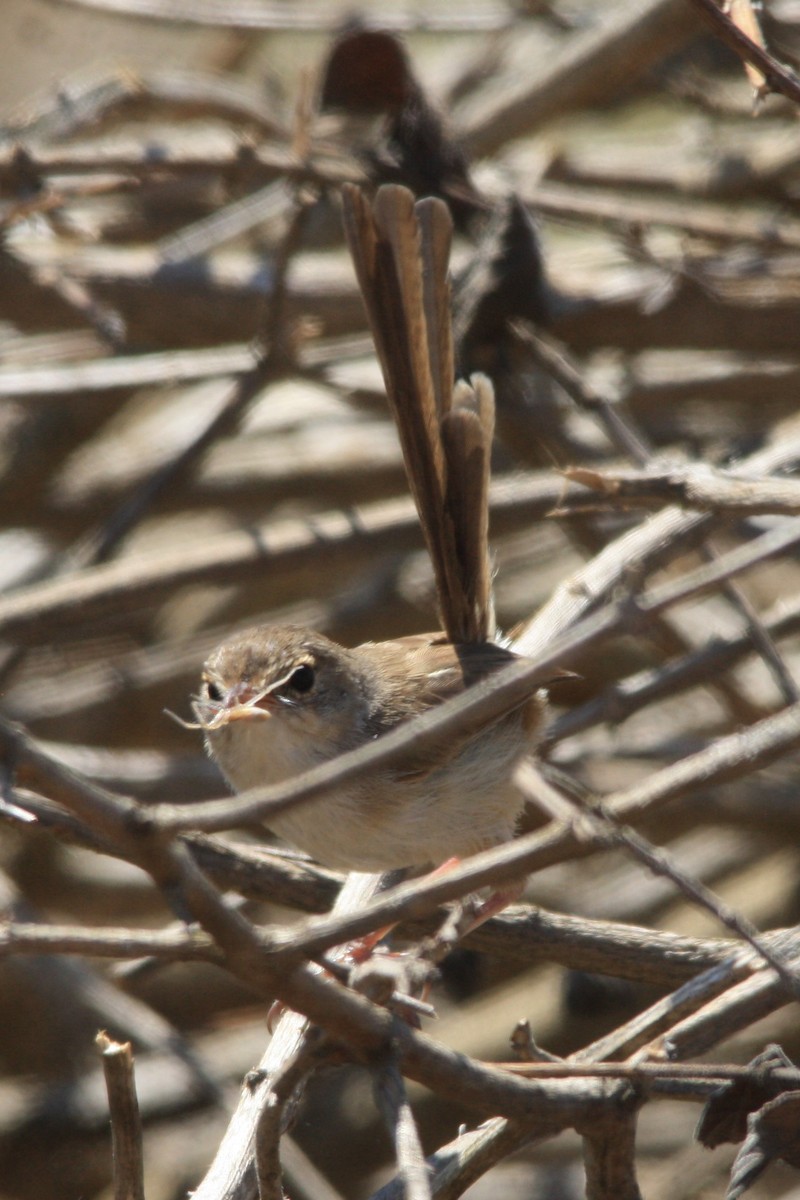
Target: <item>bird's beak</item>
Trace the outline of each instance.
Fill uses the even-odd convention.
[[[233,721],[240,720],[251,720],[263,718],[269,718],[272,714],[268,710],[254,706],[244,706],[243,705],[227,710],[223,710],[224,720],[222,723],[227,724]]]
[[[269,694],[246,683],[239,683],[230,688],[225,695],[220,712],[221,723],[227,724],[235,720],[253,720],[269,718],[272,714]]]

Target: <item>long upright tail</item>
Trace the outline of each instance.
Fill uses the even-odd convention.
[[[452,223],[446,204],[432,197],[415,203],[412,192],[399,185],[385,185],[378,190],[372,205],[359,187],[344,185],[343,194],[345,229],[383,374],[387,395],[398,429],[407,474],[433,564],[443,630],[452,642],[483,642],[495,636],[488,537],[488,492],[494,419],[494,397],[491,382],[483,375],[455,385],[448,271]]]

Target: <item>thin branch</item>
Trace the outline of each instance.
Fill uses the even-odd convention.
[[[375,1086],[379,1107],[393,1141],[398,1168],[398,1176],[403,1181],[405,1200],[431,1200],[431,1191],[425,1158],[403,1080],[395,1064],[391,1063],[383,1066],[379,1071]]]
[[[610,1112],[604,1124],[580,1128],[583,1142],[587,1200],[641,1200],[641,1193],[638,1186],[636,1168],[636,1112]]]
[[[292,197],[291,190],[282,178],[240,197],[187,226],[170,233],[155,244],[163,262],[171,265],[207,255],[224,243],[250,233],[259,225],[282,215],[291,204]]]
[[[97,299],[88,283],[75,277],[55,263],[47,264],[27,263],[23,260],[15,259],[17,268],[26,270],[39,286],[52,290],[63,302],[86,322],[110,351],[115,352],[124,347],[127,335],[126,323],[120,312],[108,303]]]
[[[68,578],[49,580],[0,598],[0,635],[25,644],[54,639],[59,632],[86,627],[100,618],[107,621],[156,603],[183,584],[210,581],[217,585],[240,583],[255,576],[261,579],[300,569],[313,559],[316,569],[325,570],[342,560],[370,559],[377,550],[398,552],[422,547],[422,540],[413,500],[403,497],[320,514],[312,519],[266,523],[205,539],[202,544],[153,554],[89,567]],[[525,480],[516,477],[496,482],[490,493],[493,528],[498,532],[524,527],[550,510],[560,494],[557,481]]]
[[[714,1026],[714,1017],[722,1011],[728,1021],[722,1036],[739,1028],[785,1002],[785,993],[771,969],[762,969],[745,982],[746,998],[739,999],[736,981],[753,971],[753,953],[743,948],[725,961],[708,969],[604,1037],[571,1055],[565,1066],[567,1073],[573,1068],[631,1054],[656,1036],[669,1035],[641,1052],[634,1064],[619,1064],[621,1070],[630,1065],[646,1064],[653,1058],[668,1061],[668,1069],[674,1069],[677,1059],[700,1053],[717,1044],[719,1032]],[[499,1119],[443,1148],[428,1161],[435,1168],[434,1195],[450,1198],[462,1195],[462,1181],[474,1179],[499,1160],[531,1142],[531,1132]],[[702,1076],[714,1066],[699,1067],[700,1078],[690,1082],[676,1077],[667,1085],[675,1098],[696,1099],[715,1090],[712,1080]],[[375,1200],[400,1200],[398,1191],[390,1186],[379,1193]],[[673,1035],[681,1018],[686,1016],[687,1034],[677,1041]],[[795,933],[788,934],[782,947],[788,954],[797,941]],[[660,1081],[641,1079],[638,1087],[657,1088]],[[558,1064],[529,1064],[535,1068],[559,1070]],[[756,1011],[750,997],[755,993],[762,1002]],[[525,1069],[527,1064],[509,1064],[509,1069]],[[714,1001],[720,996],[721,1011]],[[737,998],[728,1004],[728,996]],[[608,1064],[612,1071],[618,1064]]]
[[[667,508],[642,525],[624,534],[606,547],[591,561],[557,587],[549,600],[516,638],[515,647],[519,653],[537,655],[550,645],[553,639],[582,615],[596,606],[600,599],[618,589],[632,571],[638,576],[662,564],[690,541],[694,544],[707,533],[713,523],[710,515]],[[735,471],[745,476],[779,471],[795,465],[800,457],[800,437],[788,437],[784,435],[739,463]],[[602,410],[610,403],[605,397],[598,397]]]
[[[535,211],[562,221],[589,222],[623,233],[639,227],[649,230],[658,225],[678,230],[689,236],[739,247],[748,242],[766,248],[800,248],[800,222],[787,218],[777,206],[767,217],[763,210],[751,211],[734,206],[707,203],[693,191],[690,204],[661,194],[647,195],[624,188],[591,186],[576,180],[565,182],[546,178],[537,182],[535,190],[528,187],[523,177],[521,184],[524,201]]]
[[[234,890],[248,899],[264,900],[313,913],[329,912],[341,885],[341,876],[307,861],[263,847],[256,848],[244,843],[237,844],[201,834],[186,834],[182,839],[197,863],[216,885],[223,890]],[[46,831],[65,843],[114,856],[117,848],[93,834],[88,827],[59,805],[28,789],[18,788],[15,792],[15,812],[6,802],[0,801],[0,820],[15,826],[24,821],[28,831]],[[32,814],[36,822],[28,821]]]
[[[651,1041],[640,1043],[639,1055],[644,1058],[690,1058],[704,1053],[788,1003],[788,998],[782,981],[771,968],[765,968],[730,987],[667,1028]],[[800,958],[795,937],[784,950],[785,960],[795,969],[800,969]]]
[[[30,169],[39,176],[69,177],[114,173],[144,181],[169,174],[189,179],[198,173],[216,172],[223,180],[227,175],[242,173],[242,141],[236,132],[219,129],[205,143],[201,137],[189,142],[179,129],[171,138],[165,132],[160,154],[155,158],[138,138],[118,137],[109,143],[85,142],[76,145],[38,142],[27,146],[25,152]],[[273,181],[279,175],[293,183],[341,184],[346,181],[367,183],[363,167],[350,155],[333,152],[316,154],[307,162],[300,162],[294,155],[288,141],[276,143],[269,141],[248,148],[246,160],[249,174],[256,183]],[[18,173],[18,153],[17,142],[0,146],[0,181],[13,187]]]
[[[287,1127],[290,1113],[294,1107],[298,1092],[308,1075],[323,1062],[331,1057],[331,1047],[319,1030],[310,1028],[305,1033],[297,1050],[270,1078],[267,1092],[255,1129],[255,1164],[259,1200],[284,1200],[280,1155],[281,1137]]]
[[[550,912],[538,906],[521,905],[512,907],[469,934],[464,941],[467,947],[527,965],[542,962],[555,962],[572,969],[666,987],[675,987],[715,964],[725,961],[735,952],[739,943],[730,938],[696,938],[646,927],[592,919],[566,913]],[[780,931],[762,934],[767,940],[780,940]]]
[[[684,508],[733,515],[793,515],[800,512],[800,484],[797,480],[766,478],[756,479],[739,477],[734,473],[713,468],[704,463],[684,464],[660,468],[655,462],[649,469],[635,470],[568,468],[564,473],[567,479],[595,492],[602,496],[606,506],[625,509],[638,507],[660,508],[668,504],[677,504]],[[556,512],[560,516],[593,509],[591,503],[577,494],[565,499]]]
[[[272,285],[261,331],[262,350],[255,357],[253,368],[232,386],[222,404],[208,423],[167,462],[156,470],[136,488],[100,526],[83,537],[54,561],[53,568],[59,573],[80,569],[106,561],[120,543],[142,519],[166,488],[178,488],[199,459],[219,438],[235,429],[251,404],[269,383],[281,378],[295,363],[286,321],[287,274],[291,257],[300,245],[313,197],[305,192],[296,197],[292,217],[274,256]]]
[[[341,22],[341,8],[325,0],[318,0],[301,8],[280,3],[263,3],[257,6],[228,0],[222,8],[216,3],[194,0],[60,0],[64,4],[80,8],[147,18],[205,26],[276,31],[310,31],[317,34],[322,30],[332,31]],[[472,5],[465,11],[434,10],[421,12],[403,9],[387,9],[381,16],[381,27],[402,32],[412,32],[421,28],[426,32],[486,32],[506,28],[508,20],[507,5],[485,0],[481,5]]]
[[[542,744],[545,748],[600,723],[622,723],[628,716],[642,711],[648,705],[678,694],[683,690],[705,684],[717,674],[731,668],[753,651],[752,640],[748,633],[729,636],[716,635],[695,651],[672,663],[639,672],[608,686],[601,695],[557,716],[543,735]],[[800,600],[782,600],[762,617],[765,626],[773,639],[789,636],[800,628]]]
[[[246,1080],[238,1103],[208,1171],[194,1194],[196,1200],[218,1200],[220,1195],[251,1198],[256,1191],[255,1172],[253,1161],[255,1130],[262,1108],[268,1097],[271,1077],[293,1059],[304,1043],[308,1023],[302,1015],[287,1009],[280,1018],[274,1034],[255,1072]],[[359,908],[374,895],[380,884],[380,877],[351,873],[346,879],[333,907],[334,912],[339,914]]]
[[[611,442],[620,452],[641,466],[649,461],[652,453],[651,447],[642,434],[621,416],[618,405],[587,384],[561,348],[549,338],[521,323],[516,323],[511,326],[510,332],[513,338],[526,352],[536,364],[555,380],[576,406],[599,417]]]
[[[187,106],[245,128],[256,128],[262,137],[280,137],[284,130],[276,121],[272,105],[262,87],[221,71],[177,68],[168,64],[148,71],[134,71],[127,67],[114,70],[99,68],[77,78],[71,76],[65,86],[53,87],[45,96],[25,107],[25,111],[8,125],[5,132],[14,146],[33,141],[57,144],[82,132],[94,130],[102,122],[116,116],[122,116],[139,105],[151,103],[168,111]]]
[[[441,1147],[428,1158],[427,1163],[430,1173],[433,1196],[438,1200],[458,1200],[467,1188],[501,1160],[530,1140],[530,1133],[502,1119],[496,1118],[471,1131],[461,1130],[455,1140]],[[405,1200],[403,1181],[396,1177],[373,1194],[370,1200]]]
[[[764,83],[759,90],[762,94],[773,93],[780,94],[800,105],[800,81],[797,76],[760,45],[745,34],[720,8],[713,0],[689,0],[722,41],[744,62],[757,68],[764,77]]]
[[[344,1200],[341,1194],[315,1166],[291,1135],[285,1134],[282,1139],[281,1148],[281,1162],[283,1174],[287,1182],[288,1193],[293,1200]]]
[[[192,961],[209,962],[222,965],[224,957],[205,934],[180,928],[155,931],[105,927],[95,930],[77,926],[50,925],[22,922],[9,922],[0,926],[0,958],[15,954],[58,954],[118,958],[137,958],[145,956],[163,961]]]
[[[641,469],[652,465],[652,457],[644,435],[637,429],[632,419],[605,397],[586,387],[576,369],[552,346],[523,327],[514,326],[512,331],[516,339],[532,353],[541,366],[554,377],[577,406],[598,416],[611,439]],[[754,645],[764,660],[785,702],[790,705],[800,697],[797,686],[749,599],[731,579],[725,579],[721,584],[723,593],[747,623]],[[708,562],[715,562],[719,555],[711,542],[700,546],[700,552]],[[741,462],[733,474],[747,474],[747,468]],[[757,455],[753,457],[757,462],[761,456]]]
[[[561,791],[557,791],[538,773],[529,767],[523,769],[524,775],[521,783],[528,797],[551,815],[551,800],[557,811],[570,813],[578,837],[601,845],[618,844],[653,873],[667,877],[689,899],[708,911],[749,945],[774,969],[790,992],[800,999],[800,979],[762,938],[760,933],[753,924],[726,904],[698,879],[692,877],[679,866],[672,855],[662,847],[657,848],[633,830],[620,824],[605,804],[597,803],[579,808],[573,799]]]
[[[697,1081],[713,1087],[722,1082],[741,1081],[763,1076],[752,1064],[664,1062],[639,1060],[627,1062],[590,1061],[565,1061],[520,1063],[510,1062],[499,1064],[511,1072],[526,1078],[565,1078],[593,1076],[624,1079],[648,1087],[653,1083],[658,1091],[662,1082]],[[768,1080],[775,1085],[775,1091],[800,1089],[800,1069],[777,1068],[769,1071]]]
[[[629,3],[593,11],[599,14],[596,20],[588,22],[556,52],[545,57],[540,70],[520,80],[518,70],[509,70],[503,90],[496,86],[483,104],[474,107],[471,121],[461,133],[470,153],[483,157],[515,138],[531,132],[548,121],[584,104],[596,105],[600,97],[608,100],[617,95],[619,87],[630,87],[638,77],[694,35],[697,25],[695,16],[674,0],[637,0],[636,4]]]
[[[97,1035],[96,1043],[101,1053],[110,1109],[114,1167],[114,1200],[145,1200],[141,1122],[134,1079],[133,1057],[130,1043],[118,1044],[102,1032]]]
[[[80,362],[64,362],[54,366],[21,366],[0,368],[0,398],[47,396],[150,386],[160,384],[188,382],[227,375],[238,375],[250,371],[254,364],[255,354],[252,346],[241,343],[225,346],[118,356]]]
[[[520,906],[509,909],[465,937],[466,946],[517,962],[553,961],[566,967],[659,986],[673,986],[730,957],[739,943],[725,938],[693,938],[658,930],[549,912],[537,907]],[[52,954],[131,959],[145,957],[152,962],[197,961],[221,964],[225,960],[206,934],[180,926],[157,931],[105,926],[99,929],[12,921],[0,926],[0,958],[13,954]],[[768,946],[781,946],[785,941],[785,931],[776,930],[760,935]],[[435,929],[435,918],[413,923],[414,934]],[[265,951],[273,949],[273,938],[268,931],[262,935]]]

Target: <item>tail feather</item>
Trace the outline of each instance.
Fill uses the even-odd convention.
[[[475,376],[471,385],[461,382],[455,388],[448,269],[452,224],[446,204],[434,198],[416,203],[408,189],[392,184],[379,189],[372,208],[360,189],[348,184],[343,190],[345,229],[398,431],[410,485],[434,567],[443,629],[452,642],[482,642],[495,635],[488,542],[488,489],[494,410],[492,386],[487,378]]]

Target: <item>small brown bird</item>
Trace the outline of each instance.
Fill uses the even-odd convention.
[[[236,791],[280,782],[360,746],[452,696],[518,657],[494,643],[453,645],[440,636],[417,636],[345,649],[317,632],[294,626],[262,626],[225,642],[208,660],[194,709],[209,750]],[[274,832],[321,863],[340,869],[374,871],[433,863],[474,853],[512,837],[522,798],[510,781],[515,765],[532,748],[543,704],[536,694],[478,731],[472,730],[424,755],[411,754],[400,768],[388,768],[363,780],[340,787],[315,804],[287,810],[270,821]]]
[[[518,657],[496,641],[488,541],[489,462],[494,424],[494,396],[489,380],[479,376],[454,384],[448,264],[452,224],[446,205],[436,198],[417,202],[406,188],[386,184],[371,204],[356,187],[343,188],[345,227],[400,438],[409,482],[434,567],[443,633],[343,648],[317,632],[295,627],[264,626],[230,639],[215,651],[206,664],[195,712],[209,749],[236,790],[283,781],[364,744],[451,697]],[[511,779],[518,761],[532,749],[544,706],[538,690],[487,724],[467,729],[448,743],[410,756],[402,765],[340,787],[314,803],[286,810],[272,820],[274,831],[324,864],[339,868],[373,871],[435,863],[473,853],[511,838],[523,802]]]

